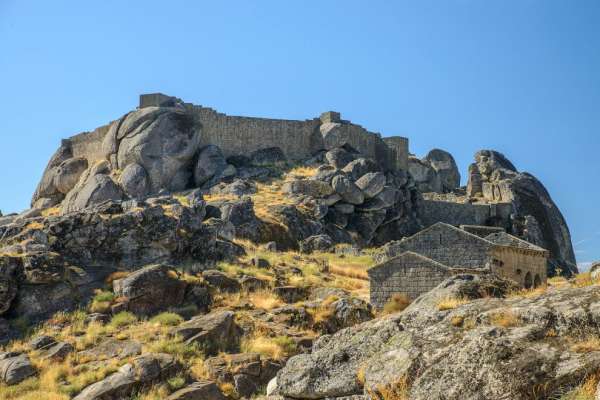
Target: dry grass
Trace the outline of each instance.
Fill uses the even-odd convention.
[[[464,316],[458,315],[454,315],[450,320],[450,324],[455,327],[459,327],[463,325],[465,319]]]
[[[575,275],[573,279],[573,286],[578,288],[590,286],[594,284],[593,280],[592,280],[590,272],[586,272]]]
[[[600,373],[595,373],[588,376],[579,387],[565,395],[563,395],[559,400],[596,400],[596,391],[597,387],[600,382]]]
[[[289,171],[287,175],[295,179],[304,179],[312,177],[317,174],[317,169],[316,167],[304,166],[297,166]]]
[[[513,310],[500,310],[502,311],[497,311],[491,314],[489,318],[490,324],[500,327],[508,328],[518,326],[521,324],[520,318],[511,311]]]
[[[546,285],[542,285],[538,287],[530,289],[523,289],[515,291],[510,292],[506,297],[509,298],[518,297],[533,298],[538,297],[543,294],[547,292],[548,286]]]
[[[248,300],[252,303],[255,308],[270,310],[274,308],[282,306],[284,302],[272,293],[272,292],[264,290],[266,291],[258,291],[248,294]]]
[[[383,308],[381,313],[384,315],[400,312],[407,308],[410,304],[410,299],[404,294],[395,294],[387,301]]]
[[[25,226],[25,230],[41,230],[44,226],[41,222],[37,221],[32,221]]]
[[[470,300],[465,298],[459,297],[461,298],[451,297],[447,297],[440,299],[437,304],[437,307],[439,311],[451,310],[456,308],[462,305],[466,304],[470,302]]]
[[[56,216],[60,215],[60,211],[61,211],[60,207],[50,207],[52,208],[47,208],[41,211],[41,215],[44,217]]]
[[[290,338],[286,336],[268,337],[255,334],[242,340],[241,346],[242,352],[252,352],[261,354],[276,360],[280,360],[295,354],[297,351],[296,343]]]
[[[587,353],[600,351],[600,338],[596,337],[588,337],[571,345],[571,351],[578,353]]]
[[[123,271],[118,271],[111,273],[105,280],[105,282],[108,284],[112,284],[113,281],[127,277],[130,273],[131,272]]]
[[[383,386],[378,386],[376,390],[370,390],[368,391],[371,398],[381,400],[409,400],[409,392],[410,388],[407,376],[403,376],[393,383]]]

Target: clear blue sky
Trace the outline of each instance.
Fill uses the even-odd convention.
[[[343,117],[385,135],[408,135],[412,152],[422,157],[433,146],[450,151],[457,160],[463,177],[476,149],[491,148],[505,153],[519,169],[534,173],[545,184],[569,223],[579,263],[600,259],[600,227],[597,206],[600,196],[598,151],[600,146],[600,0],[477,1],[473,0],[405,1],[124,1],[0,0],[0,133],[0,208],[4,213],[25,209],[48,159],[59,144],[60,139],[102,125],[135,107],[140,93],[159,91],[230,114],[298,119],[312,118],[325,110],[341,110]]]

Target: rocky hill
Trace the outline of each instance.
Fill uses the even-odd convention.
[[[408,138],[380,136],[329,112],[305,122],[229,116],[161,94],[141,95],[139,108],[106,125],[64,140],[49,162],[33,198],[30,210],[0,218],[0,343],[0,398],[15,399],[239,399],[263,395],[313,399],[355,396],[387,399],[420,398],[555,398],[558,393],[575,393],[594,383],[592,372],[597,370],[593,335],[597,334],[596,287],[590,275],[578,275],[567,224],[541,183],[530,174],[519,172],[501,153],[480,150],[469,170],[468,184],[461,188],[459,171],[451,154],[436,148],[421,160],[408,152]],[[551,287],[522,292],[513,283],[496,278],[460,274],[409,305],[399,298],[377,314],[368,302],[368,270],[381,246],[441,221],[453,225],[485,225],[500,228],[549,251],[548,272]]]

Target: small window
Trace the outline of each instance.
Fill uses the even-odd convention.
[[[439,234],[439,243],[442,244],[443,244],[442,241],[442,234]]]

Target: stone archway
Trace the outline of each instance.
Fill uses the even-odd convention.
[[[524,279],[524,286],[527,290],[528,289],[532,288],[533,284],[533,280],[531,272],[527,272]]]
[[[542,283],[541,278],[539,274],[536,274],[534,278],[533,284],[534,288],[540,287]]]

